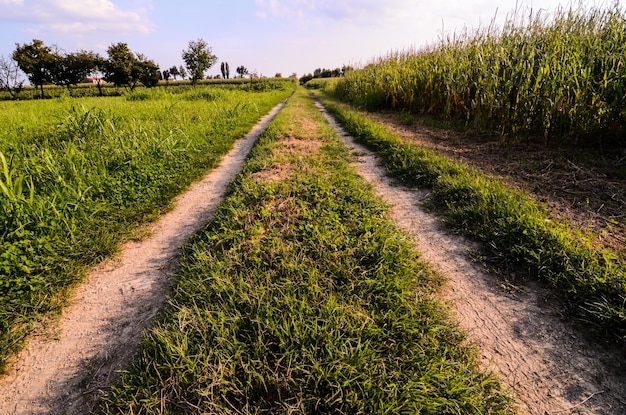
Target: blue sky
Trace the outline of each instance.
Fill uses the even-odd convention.
[[[124,42],[135,52],[142,53],[165,69],[182,63],[181,51],[187,47],[189,41],[201,38],[207,41],[220,60],[229,62],[232,74],[237,66],[244,65],[251,71],[266,76],[297,74],[301,76],[319,67],[332,69],[344,65],[360,66],[391,51],[424,47],[437,41],[442,32],[447,35],[480,25],[488,25],[495,15],[499,23],[518,6],[526,11],[544,9],[549,14],[559,6],[568,7],[570,1],[554,0],[290,0],[184,0],[180,1],[148,0],[0,0],[0,56],[10,57],[16,43],[27,43],[39,38],[47,45],[56,45],[69,53],[82,49],[94,51],[106,57],[106,48],[113,43]],[[219,74],[218,63],[208,73]]]

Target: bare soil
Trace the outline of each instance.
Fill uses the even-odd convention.
[[[372,114],[372,118],[386,125],[397,134],[422,146],[436,150],[451,158],[464,161],[486,173],[496,176],[512,187],[524,190],[543,204],[556,219],[584,233],[596,243],[612,248],[626,258],[626,148],[604,148],[564,147],[554,148],[530,142],[514,144],[503,142],[488,136],[427,127],[392,113],[381,112]]]
[[[358,172],[372,184],[376,192],[392,206],[392,217],[401,228],[413,237],[421,258],[448,279],[443,295],[450,305],[452,314],[469,334],[469,340],[480,349],[482,367],[498,376],[517,402],[520,413],[535,415],[574,414],[626,414],[626,364],[620,350],[613,350],[589,343],[552,308],[541,288],[529,284],[514,292],[502,289],[496,277],[487,273],[482,264],[473,261],[469,252],[478,249],[473,243],[446,230],[438,219],[425,211],[421,202],[428,194],[428,190],[408,189],[392,183],[377,157],[346,134],[331,118],[327,117],[338,130],[347,146],[352,149],[357,160],[354,164]],[[419,129],[419,138],[406,129],[402,132],[405,137],[445,146],[437,141],[439,137],[430,137],[427,131]],[[451,155],[457,154],[452,148],[446,147]],[[492,165],[483,157],[484,166]]]

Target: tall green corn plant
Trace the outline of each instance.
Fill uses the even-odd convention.
[[[514,139],[530,136],[540,137],[545,141],[576,142],[580,139],[600,140],[605,137],[623,141],[626,114],[626,14],[616,5],[608,9],[592,8],[560,9],[552,17],[542,12],[510,17],[501,30],[491,27],[446,38],[434,47],[392,53],[386,58],[375,61],[360,70],[350,73],[338,83],[335,90],[338,97],[369,109],[386,108],[410,111],[436,117],[464,120],[469,127],[495,131]]]

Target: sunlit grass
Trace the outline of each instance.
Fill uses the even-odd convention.
[[[244,135],[258,119],[289,94],[289,90],[253,93],[219,90],[211,92],[211,98],[198,98],[200,88],[173,96],[158,90],[141,92],[141,100],[128,97],[44,100],[19,102],[0,102],[0,370],[6,363],[7,359],[22,343],[23,339],[39,316],[58,311],[66,289],[81,278],[86,268],[116,251],[119,242],[132,236],[137,225],[153,218],[168,207],[173,197],[213,166],[238,138]]]
[[[537,278],[548,283],[558,293],[559,303],[572,316],[606,341],[624,343],[626,339],[626,266],[613,251],[592,244],[566,225],[552,220],[541,206],[523,193],[509,189],[496,179],[488,176],[462,163],[450,160],[436,152],[406,141],[383,126],[369,119],[365,114],[326,97],[324,104],[355,137],[377,151],[384,159],[388,171],[406,184],[432,188],[429,204],[444,215],[449,224],[483,243],[484,252],[500,264],[512,267],[524,278]]]
[[[493,377],[477,372],[474,351],[466,344],[463,333],[447,319],[447,309],[432,296],[441,280],[419,262],[410,239],[401,233],[387,217],[385,206],[348,164],[351,156],[301,90],[281,113],[260,140],[249,163],[215,218],[187,249],[176,282],[175,293],[163,321],[147,334],[139,360],[105,399],[104,414],[175,414],[184,413],[241,414],[282,413],[365,414],[431,413],[444,414],[511,414],[510,403]]]

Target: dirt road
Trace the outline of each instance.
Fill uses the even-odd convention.
[[[221,161],[219,166],[177,198],[174,209],[150,226],[150,236],[142,240],[125,244],[117,257],[104,262],[93,270],[75,294],[70,306],[63,312],[58,325],[47,332],[34,335],[9,372],[0,379],[0,414],[26,415],[31,414],[56,414],[75,415],[87,413],[95,404],[100,390],[114,381],[119,370],[125,368],[135,353],[142,333],[165,305],[171,284],[171,277],[176,271],[182,244],[210,220],[223,199],[227,187],[240,171],[253,145],[272,119],[285,104],[277,106],[254,127],[249,134],[237,142],[233,148]]]
[[[174,209],[151,227],[151,237],[124,246],[120,255],[94,269],[80,288],[55,329],[33,336],[27,347],[18,357],[13,369],[0,380],[0,414],[85,414],[95,404],[99,390],[112,382],[133,356],[142,333],[166,303],[171,277],[176,269],[181,245],[211,218],[222,199],[227,185],[240,170],[253,143],[279,108],[277,107],[221,161],[220,166],[178,198]],[[346,145],[354,150],[357,160],[355,167],[392,207],[392,216],[401,228],[413,236],[422,258],[447,277],[449,282],[443,293],[460,323],[469,333],[469,339],[480,348],[484,367],[497,373],[519,402],[520,412],[530,414],[626,414],[626,368],[617,354],[587,344],[542,301],[541,291],[530,286],[513,295],[505,292],[468,256],[469,242],[445,230],[437,219],[423,210],[420,203],[428,192],[394,186],[386,176],[375,156],[342,133]]]
[[[413,237],[421,257],[448,279],[444,294],[460,324],[469,334],[470,340],[480,348],[484,367],[498,375],[518,401],[520,412],[533,415],[574,414],[626,414],[626,366],[617,351],[603,350],[595,345],[587,344],[542,301],[541,289],[530,286],[512,296],[497,285],[494,277],[486,274],[480,265],[470,259],[469,251],[474,248],[470,242],[446,230],[438,219],[425,211],[420,202],[428,195],[428,190],[414,190],[394,185],[386,175],[376,156],[348,135],[327,115],[328,121],[337,128],[346,145],[353,150],[358,160],[354,165],[358,172],[375,187],[376,193],[392,206],[392,216],[401,228]]]

